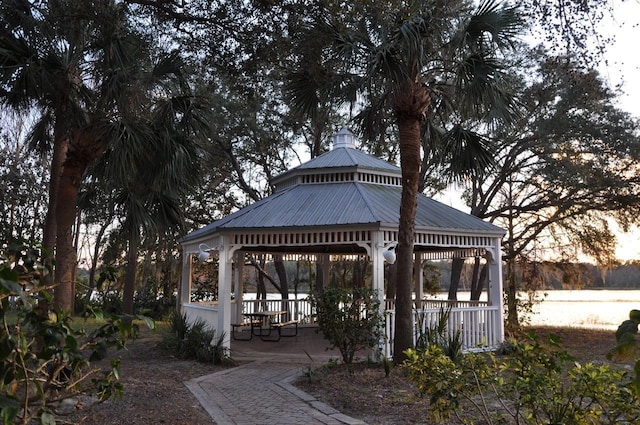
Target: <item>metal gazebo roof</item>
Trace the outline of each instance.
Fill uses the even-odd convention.
[[[401,171],[399,167],[355,149],[351,132],[343,130],[334,137],[334,145],[332,150],[284,173],[275,179],[276,190],[273,194],[185,236],[181,242],[187,243],[211,236],[216,233],[228,234],[238,231],[245,233],[249,231],[300,230],[306,228],[358,228],[397,229],[401,197]],[[424,195],[419,195],[416,219],[416,232],[476,236],[503,237],[504,230],[492,224],[436,201]],[[415,245],[421,245],[418,238]]]

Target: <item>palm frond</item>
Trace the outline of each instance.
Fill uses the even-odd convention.
[[[317,115],[318,107],[321,103],[319,92],[321,88],[316,78],[310,74],[308,70],[300,71],[289,74],[289,80],[285,87],[285,92],[294,109],[299,112],[302,116],[309,117],[314,117]]]
[[[506,76],[503,72],[504,65],[499,61],[490,55],[472,54],[460,63],[457,74],[456,90],[461,94],[459,107],[465,115],[471,115],[483,119],[492,124],[497,123],[509,124],[522,115],[516,95],[510,91],[511,86]]]
[[[154,165],[149,154],[153,149],[153,134],[150,128],[139,123],[133,123],[122,120],[115,122],[107,122],[99,126],[96,130],[97,137],[111,141],[109,152],[109,161],[107,165],[107,173],[109,177],[113,178],[115,183],[120,185],[127,184],[138,169],[153,169]]]
[[[490,139],[478,133],[464,128],[460,125],[457,125],[448,132],[441,138],[442,144],[438,150],[439,154],[438,159],[441,165],[445,166],[449,178],[454,181],[464,180],[473,176],[477,176],[490,171],[495,164],[494,157],[494,142]]]
[[[475,46],[493,44],[500,48],[513,48],[515,39],[523,28],[524,23],[520,16],[517,6],[503,6],[498,0],[486,0],[478,9],[468,22],[463,33],[465,42],[469,47],[474,48]]]
[[[44,155],[51,151],[51,147],[53,144],[53,136],[52,138],[53,130],[54,118],[49,111],[44,111],[28,132],[26,139],[29,149],[37,152],[41,155]]]
[[[115,198],[115,203],[120,206],[125,213],[125,219],[122,227],[130,234],[138,235],[141,229],[147,232],[153,232],[155,228],[154,218],[144,198],[146,196],[138,191],[135,185],[130,186],[118,192]]]
[[[169,79],[177,83],[178,87],[184,92],[189,92],[189,87],[184,73],[185,63],[179,52],[174,52],[162,57],[155,65],[150,76],[154,79],[157,80]]]

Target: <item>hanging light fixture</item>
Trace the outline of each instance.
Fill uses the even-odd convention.
[[[382,255],[385,261],[389,264],[394,264],[396,260],[396,258],[395,245],[382,252]]]
[[[199,246],[199,250],[198,259],[200,262],[204,262],[210,257],[210,253],[208,251],[215,249],[210,247],[203,243],[202,242]]]

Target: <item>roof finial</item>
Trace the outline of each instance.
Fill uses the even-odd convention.
[[[342,148],[346,148],[355,149],[355,144],[354,135],[346,128],[342,128],[338,133],[333,136],[333,149]]]

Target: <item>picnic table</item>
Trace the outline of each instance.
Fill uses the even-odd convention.
[[[281,337],[292,337],[297,336],[298,320],[284,320],[289,311],[258,311],[256,312],[242,314],[248,319],[239,324],[232,324],[232,338],[238,340],[250,340],[254,335],[260,337],[262,341],[273,342],[280,341]],[[238,330],[246,327],[250,328],[249,337],[240,337]],[[283,332],[283,328],[294,327],[293,331],[289,332]]]

